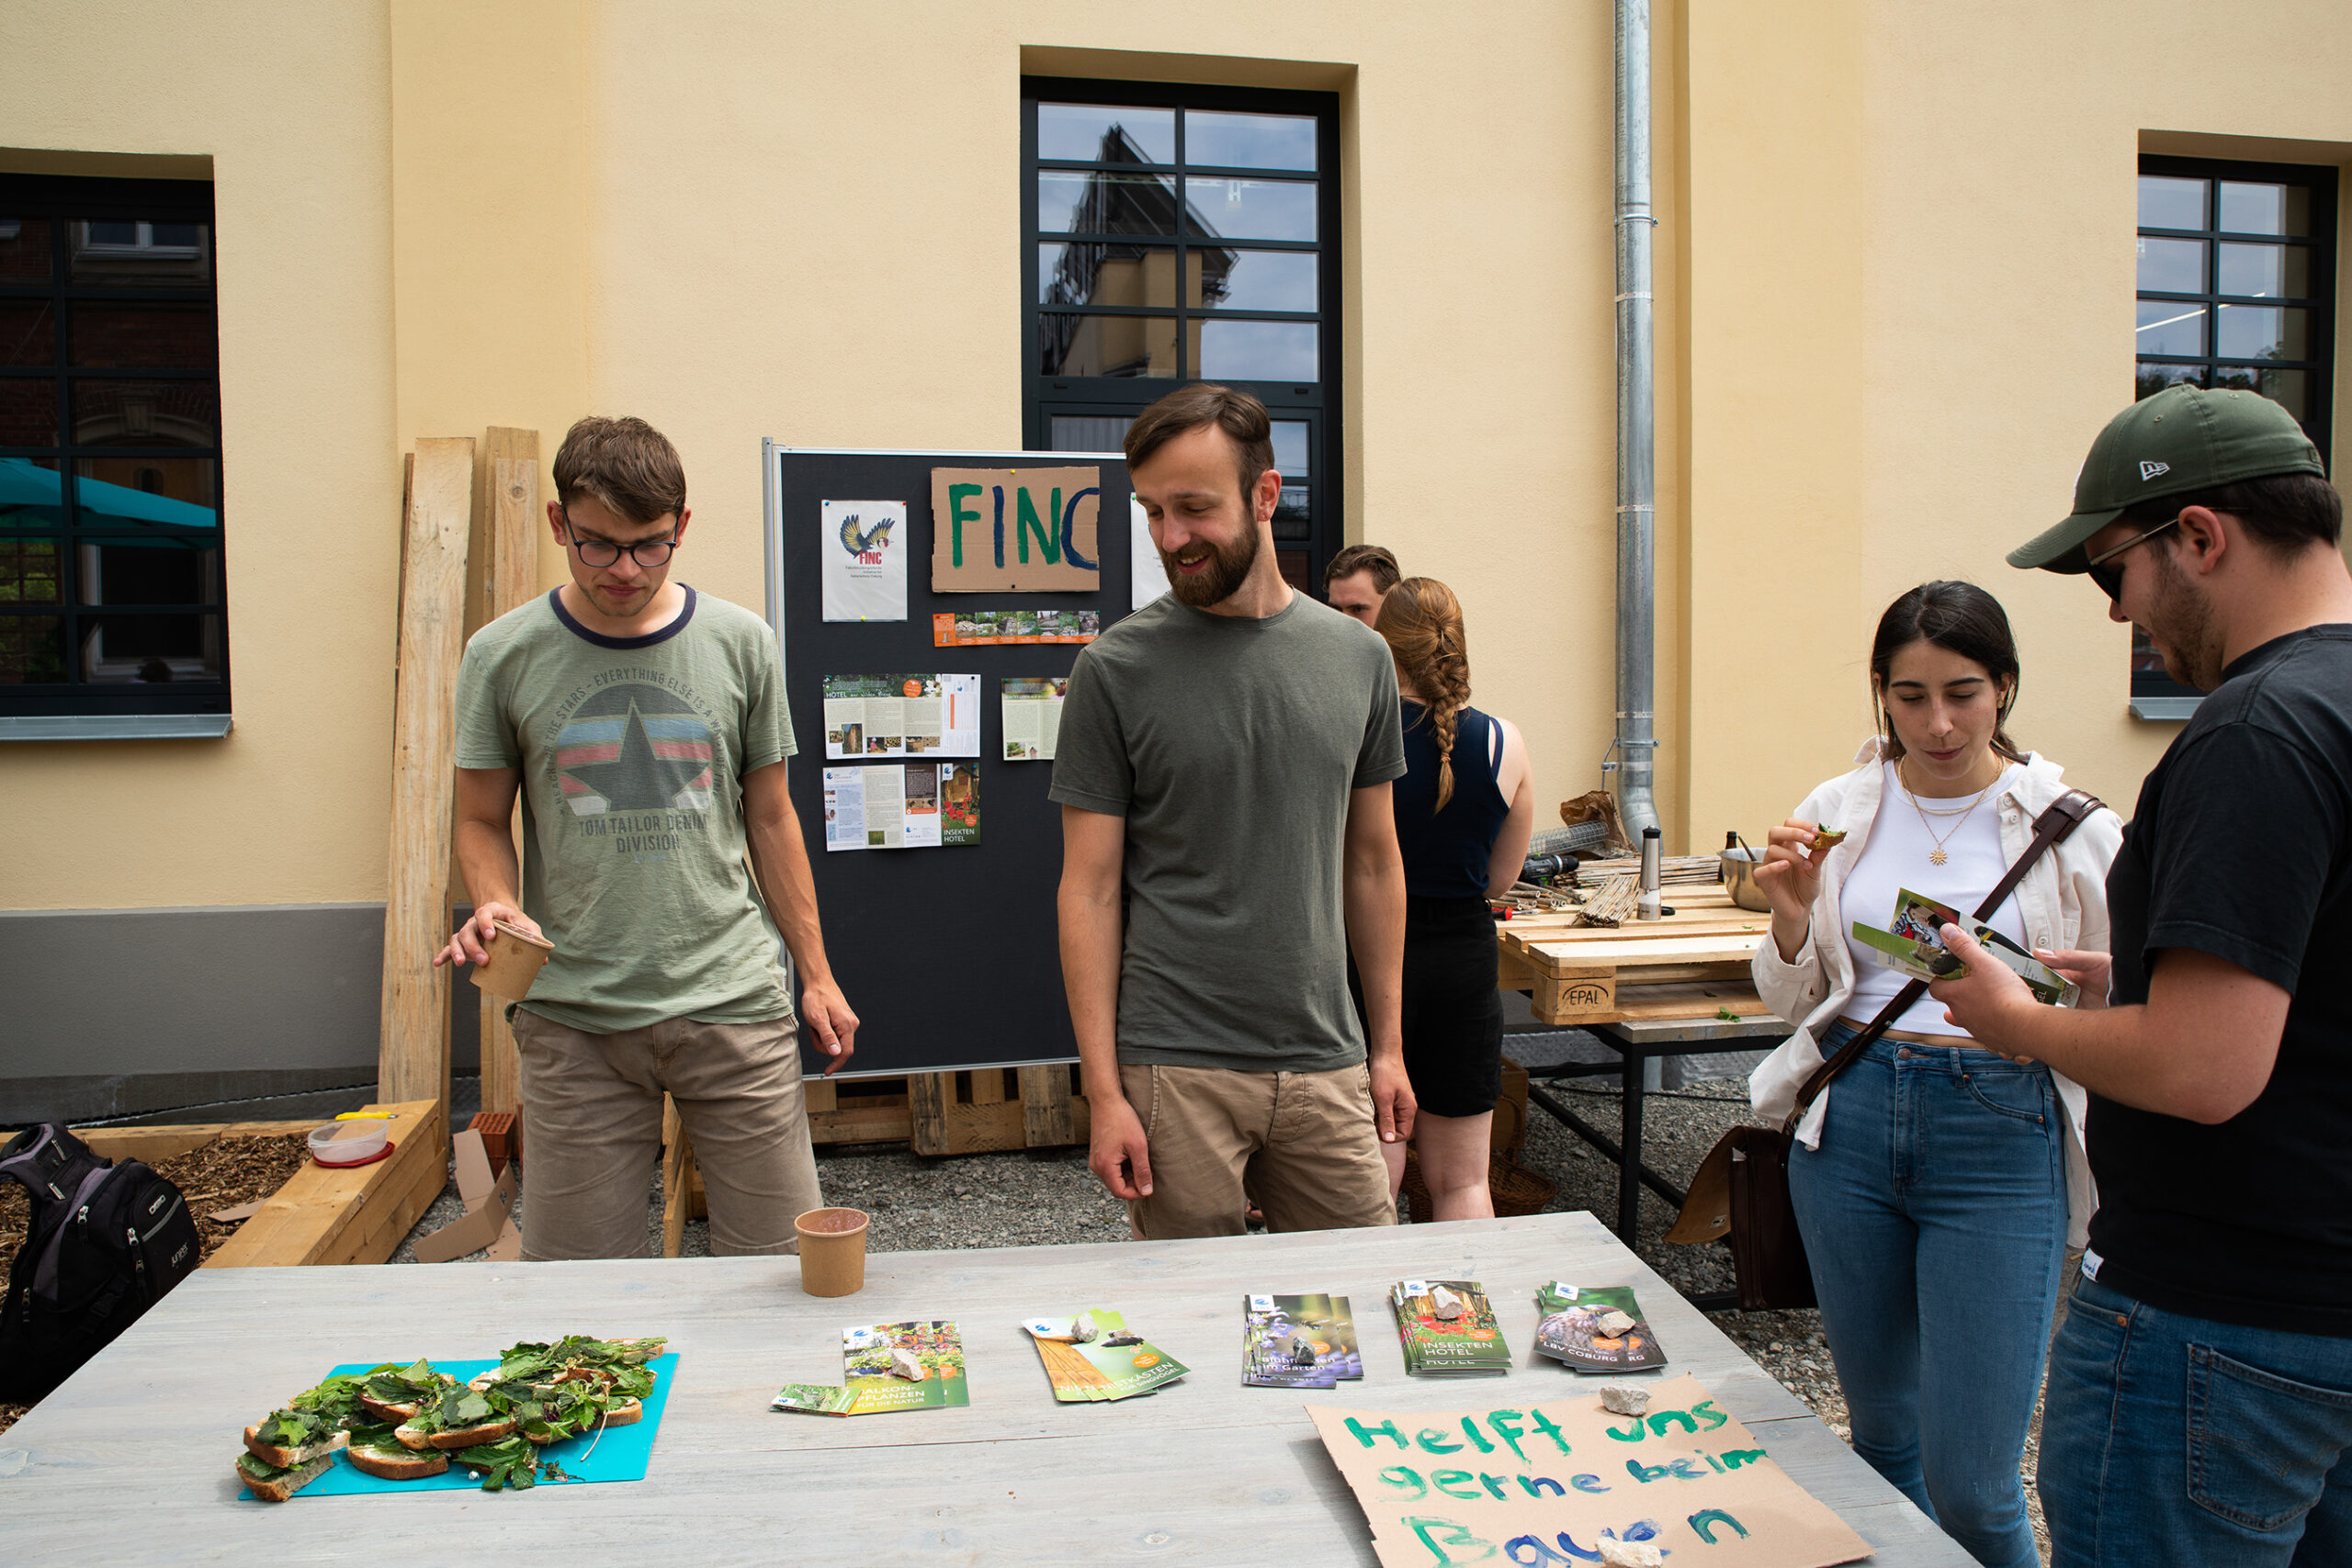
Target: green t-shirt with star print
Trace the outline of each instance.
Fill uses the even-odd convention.
[[[522,1006],[534,1013],[591,1032],[612,1033],[681,1017],[710,1022],[753,1022],[791,1016],[777,928],[752,883],[745,857],[741,777],[796,752],[776,643],[766,624],[749,611],[687,588],[684,608],[669,626],[639,637],[607,637],[581,626],[553,592],[483,626],[466,648],[456,695],[456,766],[521,771],[523,906],[555,948]]]

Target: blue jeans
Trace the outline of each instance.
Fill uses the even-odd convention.
[[[1879,1040],[1832,1084],[1819,1150],[1793,1149],[1791,1190],[1858,1452],[1984,1565],[2038,1568],[2018,1465],[2033,1412],[2064,1262],[2067,1221],[2062,1112],[2047,1068],[2011,1063],[1983,1050]],[[1829,1055],[1855,1032],[1839,1025],[1821,1043]]]
[[[2227,1563],[2233,1568],[2333,1568],[2352,1560],[2352,1339],[2235,1325],[2167,1313],[2086,1279],[2079,1283],[2052,1355],[2038,1481],[2051,1532],[2053,1564],[2155,1568]]]

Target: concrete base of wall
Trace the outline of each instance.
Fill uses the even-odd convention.
[[[373,1084],[378,1058],[383,908],[373,903],[112,910],[0,911],[0,998],[6,998],[6,1023],[0,1026],[0,1126],[55,1119],[90,1121],[170,1108]],[[453,1073],[479,1071],[479,992],[460,977],[450,987]]]

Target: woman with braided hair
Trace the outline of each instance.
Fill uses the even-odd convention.
[[[1488,1178],[1491,1114],[1500,1089],[1501,1016],[1493,919],[1487,901],[1518,880],[1532,832],[1534,795],[1525,744],[1514,725],[1469,706],[1471,686],[1461,605],[1452,590],[1433,578],[1404,579],[1385,596],[1374,627],[1388,643],[1398,675],[1408,773],[1394,784],[1393,800],[1408,890],[1402,1021],[1404,1055],[1419,1106],[1411,1140],[1439,1221],[1492,1216]],[[1384,1145],[1394,1190],[1403,1178],[1404,1145]]]

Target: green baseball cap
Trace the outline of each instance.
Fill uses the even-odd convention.
[[[2192,492],[2254,479],[2304,471],[2325,478],[2325,469],[2312,443],[2284,407],[2250,389],[2205,389],[2182,382],[2138,401],[2111,419],[2095,441],[2076,479],[2072,514],[2007,556],[2011,566],[2077,574],[2087,570],[2086,542],[2129,506],[2145,499]]]

